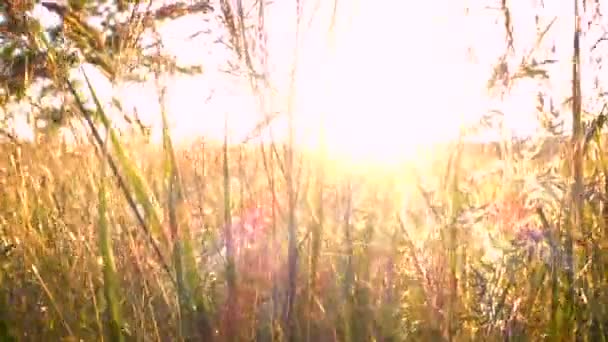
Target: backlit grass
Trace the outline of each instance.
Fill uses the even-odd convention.
[[[221,147],[199,143],[186,150],[173,151],[168,140],[163,148],[130,148],[121,159],[138,170],[141,187],[126,181],[126,193],[109,169],[103,152],[106,147],[116,162],[120,174],[130,173],[110,147],[86,145],[71,151],[49,142],[39,146],[6,144],[2,145],[0,219],[4,246],[15,246],[2,259],[3,320],[12,336],[28,340],[67,338],[157,340],[195,339],[282,340],[284,336],[284,309],[288,283],[285,182],[277,155],[269,155],[270,146],[234,146],[223,152]],[[474,167],[484,155],[460,157],[455,148],[436,151],[431,164],[417,173],[412,165],[389,171],[355,169],[299,154],[296,207],[299,265],[295,307],[295,340],[418,340],[422,339],[491,340],[503,337],[535,340],[560,327],[564,264],[558,228],[565,211],[559,173],[552,178],[515,165],[511,173],[491,173],[491,167]],[[602,316],[603,282],[603,202],[590,198],[585,222],[596,229],[589,240],[579,239],[576,251],[588,250],[590,243],[596,259],[589,265],[577,257],[581,295],[576,307],[588,322],[588,331],[580,333],[603,335]],[[145,226],[152,226],[154,218],[134,193],[149,187],[149,201],[158,205],[159,230],[143,230],[125,196],[132,198]],[[227,264],[226,234],[227,212],[230,220],[232,267]]]

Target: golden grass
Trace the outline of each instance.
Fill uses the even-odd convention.
[[[77,338],[88,340],[123,337],[127,340],[224,340],[231,335],[234,340],[283,340],[284,334],[283,316],[288,280],[286,232],[286,190],[281,168],[260,146],[232,147],[227,152],[231,226],[235,283],[230,326],[225,326],[228,294],[225,261],[225,174],[222,148],[199,144],[179,151],[126,144],[124,156],[136,169],[161,211],[159,218],[160,231],[144,232],[125,199],[125,194],[102,161],[100,149],[82,145],[70,152],[51,142],[39,146],[2,144],[0,226],[4,243],[16,246],[3,261],[2,300],[7,303],[1,317],[18,340]],[[506,180],[503,174],[477,173],[492,162],[466,152],[461,158],[439,149],[418,178],[410,165],[391,172],[370,169],[358,171],[328,163],[320,170],[318,160],[304,155],[297,181],[299,194],[296,206],[299,261],[295,308],[295,340],[367,340],[492,339],[507,335],[537,339],[548,331],[550,316],[543,309],[560,290],[560,285],[550,290],[552,268],[562,264],[542,240],[537,244],[527,236],[543,230],[532,202],[541,206],[553,224],[559,220],[559,201],[538,202],[519,179],[526,175],[517,170]],[[179,170],[183,194],[179,204],[171,187],[172,170]],[[581,309],[602,316],[601,311],[581,302]],[[154,240],[166,260],[160,260],[151,244]],[[531,218],[532,225],[517,224]],[[128,193],[135,193],[138,187],[129,187]],[[110,271],[113,258],[116,272]]]

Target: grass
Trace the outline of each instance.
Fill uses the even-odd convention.
[[[519,145],[497,157],[458,142],[422,154],[428,159],[388,171],[375,166],[342,164],[321,153],[314,155],[271,144],[238,146],[199,144],[176,148],[167,127],[163,110],[163,146],[150,146],[117,134],[90,87],[96,110],[85,109],[78,91],[57,72],[53,80],[60,89],[68,89],[77,100],[76,114],[85,119],[91,140],[69,148],[51,134],[38,144],[3,143],[0,152],[0,340],[217,341],[492,341],[563,340],[604,341],[608,335],[607,220],[608,170],[604,156],[605,143],[599,134],[585,136],[581,118],[579,28],[575,28],[572,88],[573,146],[585,141],[587,149],[564,148],[572,158],[560,158],[552,147],[535,157]],[[44,51],[52,69],[63,70],[58,46]],[[48,48],[50,44],[38,27],[29,33]],[[235,42],[238,28],[226,20]]]
[[[2,299],[6,304],[1,315],[9,333],[19,340],[59,339],[64,338],[122,340],[282,340],[284,335],[283,314],[288,285],[285,184],[275,158],[263,157],[258,147],[213,148],[200,145],[185,151],[173,151],[167,141],[163,150],[125,154],[124,158],[139,167],[140,180],[155,194],[161,211],[159,231],[143,230],[102,157],[104,150],[85,145],[69,152],[59,144],[2,145],[0,223],[4,244],[16,246],[3,258]],[[541,228],[533,207],[526,207],[525,201],[534,200],[548,218],[547,234],[558,234],[559,199],[532,198],[516,171],[508,181],[488,173],[483,179],[467,179],[463,159],[454,154],[447,162],[435,161],[441,173],[426,173],[424,181],[436,181],[435,190],[414,188],[415,179],[404,172],[380,178],[352,172],[327,164],[321,170],[317,161],[307,156],[298,180],[299,195],[297,200],[299,268],[296,291],[294,340],[484,340],[502,338],[537,341],[563,325],[564,270],[558,256],[561,246],[548,247],[547,240],[527,238]],[[603,335],[605,289],[591,282],[576,308],[589,323],[582,336]],[[580,279],[592,271],[594,281],[603,282],[602,219],[589,205],[586,218],[590,226],[598,226],[592,241],[598,262],[577,267]],[[226,267],[226,231],[232,232],[232,267]],[[152,245],[154,241],[163,256],[174,256],[160,260]],[[144,211],[144,226],[155,220]],[[493,211],[483,206],[494,201]],[[232,220],[229,231],[223,224]]]
[[[0,146],[0,236],[3,247],[0,293],[0,336],[7,340],[66,340],[309,341],[389,341],[554,340],[569,336],[588,341],[603,340],[606,330],[608,293],[606,285],[605,170],[599,135],[586,150],[582,227],[571,226],[567,163],[556,156],[535,161],[520,153],[501,160],[459,142],[434,151],[427,160],[388,171],[370,167],[353,168],[323,156],[294,152],[291,168],[285,168],[282,147],[265,144],[240,146],[197,144],[176,150],[165,126],[162,146],[152,146],[119,137],[99,106],[95,117],[81,107],[92,133],[91,142],[69,148],[51,136],[39,144],[6,143]]]

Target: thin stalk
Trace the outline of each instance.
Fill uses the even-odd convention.
[[[104,155],[123,193],[129,206],[135,215],[139,225],[143,229],[145,234],[149,239],[154,251],[158,258],[164,270],[176,286],[177,281],[173,278],[172,273],[161,250],[159,245],[155,241],[150,225],[139,211],[135,200],[129,191],[129,188],[125,179],[121,174],[115,161],[109,153],[105,153]],[[89,112],[85,108],[75,88],[71,82],[66,80],[69,89],[75,98],[78,108],[85,118],[98,146],[103,146],[103,140]],[[155,210],[150,210],[151,217],[156,224],[155,225],[160,226],[159,220]],[[117,149],[120,145],[117,137],[110,132],[113,146]],[[149,203],[148,198],[138,198],[143,203]],[[101,106],[96,99],[97,109],[101,112]],[[89,82],[87,82],[92,93],[95,94]],[[111,130],[108,121],[105,129]],[[150,209],[153,207],[149,206]]]
[[[572,165],[573,182],[571,191],[572,195],[572,219],[569,230],[566,234],[566,255],[568,264],[567,277],[568,294],[567,298],[568,306],[568,331],[573,331],[572,319],[576,319],[573,312],[575,304],[574,277],[573,235],[576,230],[580,230],[586,236],[583,226],[583,155],[582,144],[584,136],[581,113],[582,109],[581,79],[580,60],[580,36],[581,32],[578,0],[574,0],[574,19],[575,23],[574,27],[573,46],[572,75],[572,133],[571,142],[573,150]]]
[[[201,278],[197,268],[190,228],[189,215],[186,194],[182,181],[170,133],[164,99],[166,89],[159,86],[159,97],[163,128],[163,144],[165,159],[165,178],[168,189],[167,190],[169,209],[169,221],[173,242],[173,254],[179,293],[182,329],[190,339],[195,330],[191,323],[197,313],[200,320],[198,326],[199,337],[208,340],[212,338],[212,334],[204,299],[194,295],[193,291],[199,284]]]
[[[296,206],[296,195],[294,175],[294,145],[295,131],[294,112],[296,89],[296,79],[299,56],[300,32],[301,10],[301,5],[300,0],[296,0],[296,21],[295,40],[293,58],[290,75],[290,84],[288,96],[287,114],[288,126],[288,143],[285,161],[285,175],[287,184],[288,210],[288,282],[287,301],[285,311],[286,339],[291,342],[295,337],[295,321],[293,311],[296,299],[298,263],[298,245],[296,227],[297,227]]]
[[[459,188],[459,182],[463,143],[461,139],[457,144],[456,149],[450,158],[446,174],[446,189],[449,202],[449,221],[443,229],[448,230],[444,236],[447,240],[446,243],[449,266],[448,285],[448,292],[449,294],[448,301],[446,329],[446,337],[449,342],[453,341],[455,337],[455,331],[457,324],[456,320],[457,314],[458,282],[457,270],[458,266],[458,242],[459,238],[458,233],[457,221],[462,209],[462,194]]]
[[[228,290],[226,326],[226,337],[228,341],[236,341],[236,325],[233,324],[236,317],[237,290],[234,248],[231,214],[231,193],[228,150],[228,118],[226,115],[225,120],[224,134],[223,153],[223,177],[224,199],[224,229],[226,253],[226,281]]]
[[[324,218],[324,194],[325,180],[326,156],[327,152],[326,147],[326,138],[325,119],[323,113],[319,125],[320,129],[319,136],[319,151],[317,173],[315,192],[316,200],[314,209],[316,213],[311,232],[311,239],[309,257],[309,266],[308,299],[308,310],[309,316],[307,324],[306,338],[307,342],[311,340],[311,317],[314,305],[314,299],[316,295],[316,281],[318,269],[319,257],[321,250],[321,243],[323,238]],[[338,0],[334,0],[331,20],[328,30],[329,40],[328,45],[330,53],[334,51],[335,43],[335,29],[337,14]],[[332,92],[329,88],[327,93]]]
[[[190,334],[187,323],[190,310],[189,303],[184,299],[189,298],[189,293],[184,274],[182,243],[182,238],[178,221],[176,209],[177,202],[181,200],[181,193],[176,183],[177,173],[172,147],[167,118],[164,108],[164,88],[159,89],[159,99],[161,110],[164,163],[164,179],[166,190],[169,215],[169,222],[171,237],[173,244],[173,265],[176,273],[177,287],[177,291],[179,302],[179,313],[178,318],[180,322],[178,332],[178,336],[182,339]]]
[[[55,311],[60,319],[61,323],[65,328],[68,333],[73,338],[75,335],[73,331],[59,307],[58,303],[55,299],[50,289],[42,278],[38,269],[35,265],[31,265],[31,269],[34,275],[42,287],[50,302]]]
[[[354,250],[353,243],[351,222],[352,218],[351,216],[353,208],[352,207],[352,195],[351,182],[349,181],[346,188],[346,206],[343,218],[344,231],[345,255],[346,259],[344,281],[344,293],[346,301],[346,311],[344,317],[345,326],[344,329],[344,340],[347,342],[353,341],[358,336],[354,336],[355,328],[352,324],[353,323],[354,307],[355,306],[354,299],[355,276],[354,272],[353,259]]]
[[[321,145],[315,190],[315,205],[311,233],[311,239],[309,255],[309,270],[308,293],[308,310],[309,316],[307,324],[306,340],[310,342],[311,334],[311,322],[314,303],[314,299],[316,295],[316,282],[319,260],[321,249],[321,243],[323,238],[324,214],[324,206],[325,168],[325,155],[324,130],[322,129]]]
[[[106,169],[106,163],[102,162],[98,193],[98,226],[100,251],[103,262],[104,294],[108,305],[109,317],[106,329],[109,335],[110,341],[124,341],[124,337],[122,331],[122,318],[118,293],[119,293],[118,279],[116,269],[113,250],[113,246],[109,223],[107,217],[107,211],[108,205],[107,200],[105,179]],[[107,149],[107,138],[102,148]]]

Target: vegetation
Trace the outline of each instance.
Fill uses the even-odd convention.
[[[70,1],[65,5],[45,0],[43,6],[63,16],[62,29],[43,28],[29,13],[35,1],[6,1],[1,6],[0,34],[4,88],[0,152],[0,340],[221,341],[376,341],[565,340],[604,341],[608,335],[607,221],[608,171],[603,151],[605,112],[591,113],[581,93],[581,57],[586,54],[579,42],[583,28],[574,25],[571,99],[572,135],[557,131],[565,112],[541,107],[550,139],[504,140],[494,146],[459,141],[429,148],[426,159],[387,170],[373,166],[356,168],[330,158],[322,147],[313,153],[297,149],[293,140],[293,70],[286,113],[290,138],[284,143],[249,140],[239,144],[217,143],[202,141],[179,147],[173,142],[164,105],[163,76],[200,73],[199,66],[184,66],[159,52],[139,48],[141,34],[154,34],[157,22],[194,14],[217,14],[227,33],[224,37],[234,55],[231,73],[247,79],[252,91],[264,105],[270,83],[259,47],[264,31],[264,2],[255,2],[256,18],[248,17],[242,3],[177,2],[153,8],[139,1]],[[146,77],[157,80],[162,120],[162,145],[154,145],[137,135],[127,135],[113,127],[114,118],[87,77],[79,84],[69,74],[84,61],[104,71],[112,82],[140,82]],[[549,79],[542,66],[553,63],[526,52],[523,59],[514,48],[512,10],[504,0],[501,7],[509,52],[498,62],[493,80],[504,91],[523,79]],[[29,143],[9,131],[11,103],[32,103],[30,115],[44,124]],[[87,130],[78,143],[67,143],[56,130],[83,121]],[[41,93],[63,98],[59,107],[35,105],[30,89],[43,81]],[[575,2],[574,20],[601,8],[600,2],[584,7]],[[105,32],[99,32],[83,20],[95,16],[105,18]],[[275,117],[267,114],[251,136],[259,134]],[[538,46],[552,23],[538,30]],[[511,59],[522,60],[514,72],[507,69]],[[143,123],[121,112],[144,133]],[[334,5],[329,36],[336,22]],[[539,94],[546,103],[551,94]]]

